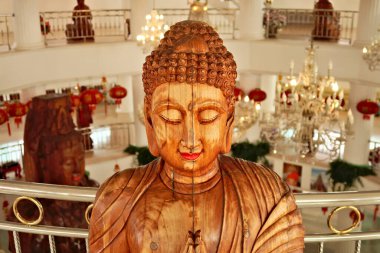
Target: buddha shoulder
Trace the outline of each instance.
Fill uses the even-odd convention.
[[[107,195],[110,193],[115,193],[115,191],[122,190],[129,185],[134,185],[134,181],[136,185],[136,180],[141,180],[142,177],[144,173],[146,166],[141,166],[143,167],[132,168],[120,171],[121,172],[116,173],[104,182],[101,186],[97,193],[97,198],[99,198],[101,194],[102,195]]]
[[[268,183],[276,185],[283,191],[287,188],[282,179],[272,170],[258,163],[253,162],[237,158],[225,156],[220,156],[220,162],[225,171],[232,176],[239,175],[244,175],[243,180],[248,180],[252,183],[263,183],[268,184]]]

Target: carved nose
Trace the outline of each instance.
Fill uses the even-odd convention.
[[[190,150],[190,152],[191,152],[199,146],[200,144],[198,129],[196,128],[196,124],[193,124],[192,120],[190,119],[188,119],[184,125],[182,137],[181,141],[181,145],[185,148]]]

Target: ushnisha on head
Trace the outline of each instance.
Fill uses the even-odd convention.
[[[143,68],[143,80],[145,95],[145,102],[148,109],[151,105],[152,95],[155,89],[160,85],[166,83],[208,84],[217,88],[221,89],[227,101],[229,108],[229,112],[232,113],[235,100],[234,95],[235,80],[237,75],[236,68],[236,64],[231,53],[223,46],[223,41],[212,27],[203,22],[186,20],[175,24],[166,32],[157,49],[147,56]]]

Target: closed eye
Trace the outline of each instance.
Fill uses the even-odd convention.
[[[182,121],[182,115],[180,111],[176,109],[169,109],[161,111],[159,115],[161,119],[162,119],[166,122],[170,124],[180,124]]]
[[[208,124],[213,122],[217,119],[219,118],[220,114],[219,112],[213,109],[207,109],[200,111],[198,115],[199,122],[202,124]]]

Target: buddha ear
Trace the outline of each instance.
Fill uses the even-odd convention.
[[[147,138],[148,142],[148,146],[149,150],[152,155],[157,157],[159,156],[159,152],[158,145],[156,139],[155,133],[153,127],[151,118],[150,114],[147,110],[147,105],[148,104],[144,103],[144,122],[146,130]]]
[[[221,151],[221,153],[225,154],[226,153],[230,152],[232,141],[233,127],[234,117],[234,113],[231,113],[231,114],[227,120],[224,139],[223,145]]]

